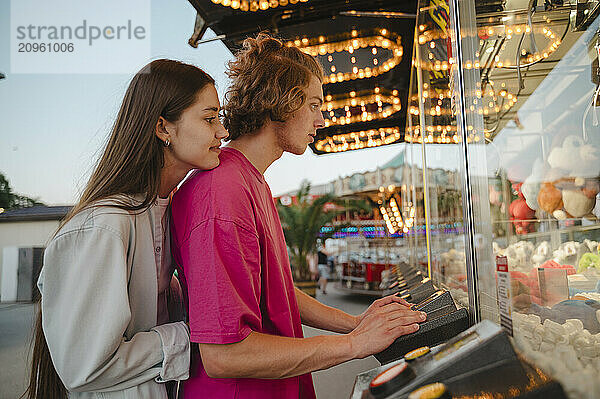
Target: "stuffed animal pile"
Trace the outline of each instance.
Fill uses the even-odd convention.
[[[533,205],[533,199],[536,195],[537,186],[535,182],[540,182],[537,194],[537,204],[539,208],[559,220],[570,218],[582,218],[595,219],[596,217],[592,212],[596,203],[596,197],[600,189],[598,178],[600,174],[600,151],[594,145],[585,143],[579,136],[571,135],[564,139],[561,146],[554,147],[550,152],[547,159],[549,168],[544,172],[539,160],[535,164],[530,178],[526,179],[524,192],[525,198],[529,200],[528,204]],[[543,179],[539,179],[543,174]]]
[[[508,264],[512,282],[512,292],[515,308],[520,309],[526,308],[532,303],[541,304],[541,297],[539,287],[537,268],[546,268],[562,269],[566,270],[570,285],[576,281],[597,281],[600,277],[600,255],[598,242],[585,239],[582,243],[571,241],[563,243],[553,251],[547,240],[536,245],[527,241],[519,241],[502,249],[495,241],[493,245],[494,254],[507,257]]]
[[[550,318],[532,314],[513,313],[514,333],[515,344],[521,354],[558,380],[562,385],[569,397],[575,399],[595,399],[600,397],[600,380],[598,376],[600,372],[600,334],[595,330],[590,331],[589,326],[598,327],[600,320],[600,311],[593,308],[599,303],[592,300],[589,305],[583,302],[574,304],[580,313],[586,311],[587,326],[582,320],[573,317],[565,320],[554,321]]]

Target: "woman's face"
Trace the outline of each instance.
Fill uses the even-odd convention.
[[[170,137],[170,146],[165,149],[165,166],[173,166],[190,169],[211,169],[218,166],[221,140],[229,136],[219,118],[220,106],[216,89],[213,84],[208,84],[198,93],[196,102],[185,110],[177,122],[166,122],[166,129]]]

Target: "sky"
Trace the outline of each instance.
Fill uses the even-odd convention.
[[[63,74],[49,73],[13,73],[11,66],[12,51],[10,46],[11,22],[15,25],[10,0],[0,0],[0,70],[7,78],[0,81],[0,119],[2,123],[0,130],[0,172],[7,177],[14,192],[38,199],[49,205],[71,204],[75,202],[87,180],[106,140],[129,80],[139,67],[133,68],[129,73],[94,74],[90,73]],[[195,50],[187,42],[192,33],[196,12],[186,0],[135,0],[145,2],[150,12],[150,55],[138,61],[139,66],[155,58],[172,58],[200,66],[216,79],[218,92],[221,98],[227,86],[227,78],[224,73],[225,64],[233,56],[220,41],[204,44]],[[322,156],[316,156],[309,149],[301,156],[286,154],[269,168],[264,175],[275,196],[298,188],[304,178],[316,185],[358,172],[372,170],[393,158],[403,148],[402,144],[383,147]],[[89,7],[105,7],[104,2],[86,1]],[[36,19],[36,8],[28,9],[27,18]],[[33,4],[44,0],[26,0]],[[215,36],[211,31],[205,37]],[[97,12],[90,8],[90,14]]]

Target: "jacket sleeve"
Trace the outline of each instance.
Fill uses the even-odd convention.
[[[150,380],[187,379],[189,366],[189,335],[186,325],[182,322],[166,324],[145,332],[139,332],[129,339],[125,339],[125,332],[131,318],[128,294],[127,242],[118,232],[106,227],[96,226],[58,235],[49,245],[45,254],[43,271],[38,282],[42,296],[42,324],[49,350],[58,374],[69,391],[109,391],[129,388]]]

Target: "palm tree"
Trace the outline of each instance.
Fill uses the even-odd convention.
[[[287,245],[290,250],[290,258],[293,276],[295,281],[309,281],[311,277],[307,259],[307,255],[316,253],[317,240],[322,227],[331,223],[336,216],[347,209],[356,209],[367,210],[366,202],[354,200],[342,202],[339,198],[331,194],[326,194],[311,200],[309,193],[311,183],[304,181],[297,194],[297,202],[286,207],[278,201],[277,205]],[[325,204],[332,203],[343,206],[326,209]]]

